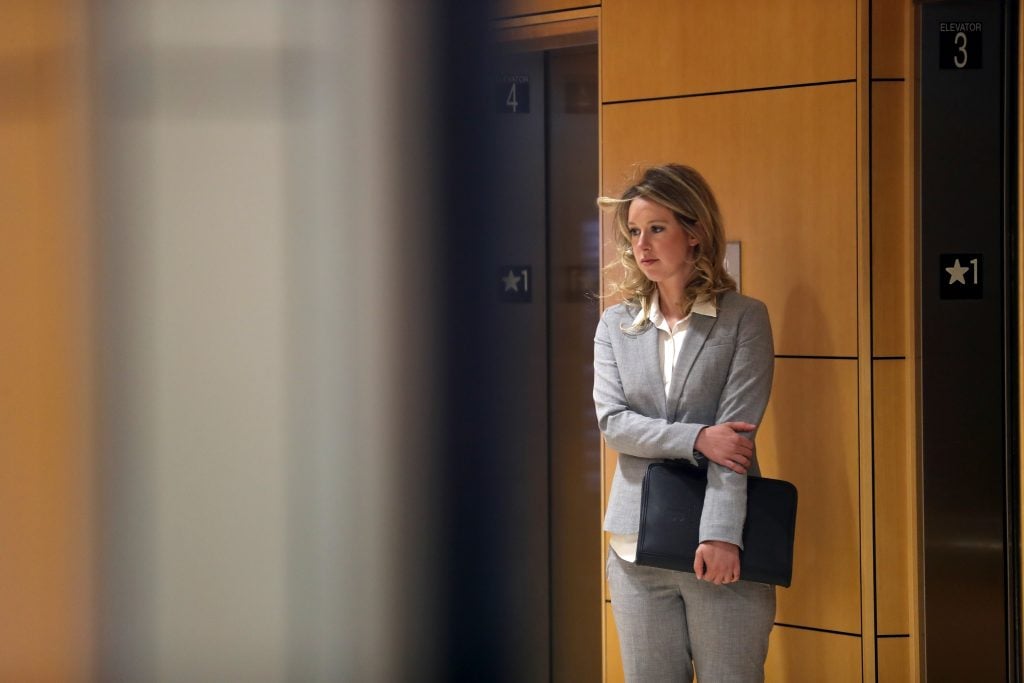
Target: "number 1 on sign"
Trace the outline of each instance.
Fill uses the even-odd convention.
[[[506,105],[511,107],[513,113],[517,113],[518,102],[517,97],[516,83],[512,83],[506,100]]]
[[[528,270],[522,268],[521,272],[523,279],[524,286],[523,288],[524,292],[529,292],[529,284],[528,279],[529,275]]]
[[[970,262],[972,265],[973,280],[973,284],[978,284],[978,259],[975,258],[970,260]]]

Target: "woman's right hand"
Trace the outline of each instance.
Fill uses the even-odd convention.
[[[721,424],[708,427],[701,430],[694,445],[695,449],[699,451],[709,460],[738,473],[745,474],[750,465],[754,450],[754,445],[751,440],[739,434],[739,432],[753,432],[757,426],[753,424],[742,422],[727,422]]]

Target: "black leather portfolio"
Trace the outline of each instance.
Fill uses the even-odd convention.
[[[699,529],[707,481],[706,472],[689,464],[668,461],[650,464],[643,483],[641,516],[636,559],[637,564],[652,566],[693,573],[695,553],[699,543]],[[792,483],[781,480],[747,476],[747,515],[744,527],[740,579],[789,587],[791,583],[797,500],[797,489]]]

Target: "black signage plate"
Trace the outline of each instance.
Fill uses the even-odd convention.
[[[530,84],[528,75],[504,75],[499,77],[496,87],[496,104],[498,113],[527,114],[530,110]]]
[[[982,23],[967,21],[950,21],[939,23],[939,63],[940,69],[982,69]]]
[[[532,298],[532,267],[528,265],[514,265],[510,266],[500,266],[498,273],[498,290],[499,300],[503,302],[530,302]]]
[[[940,279],[940,299],[983,299],[983,280],[982,276],[983,256],[978,253],[956,253],[954,254],[941,254],[939,271]]]

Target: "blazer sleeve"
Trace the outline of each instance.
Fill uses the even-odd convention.
[[[694,443],[701,429],[707,425],[682,423],[671,423],[664,419],[647,417],[630,409],[622,385],[617,362],[609,335],[608,323],[602,315],[595,336],[594,367],[594,399],[599,426],[609,446],[619,452],[642,458],[683,458],[694,464],[699,464],[693,453]]]
[[[756,301],[743,315],[738,326],[738,339],[728,377],[719,402],[715,423],[741,421],[759,425],[766,408],[772,384],[774,365],[774,350],[771,330],[767,309],[762,302]],[[718,464],[708,462],[708,481],[700,527],[700,541],[717,540],[733,543],[742,549],[742,533],[746,515],[746,475],[734,472]]]

